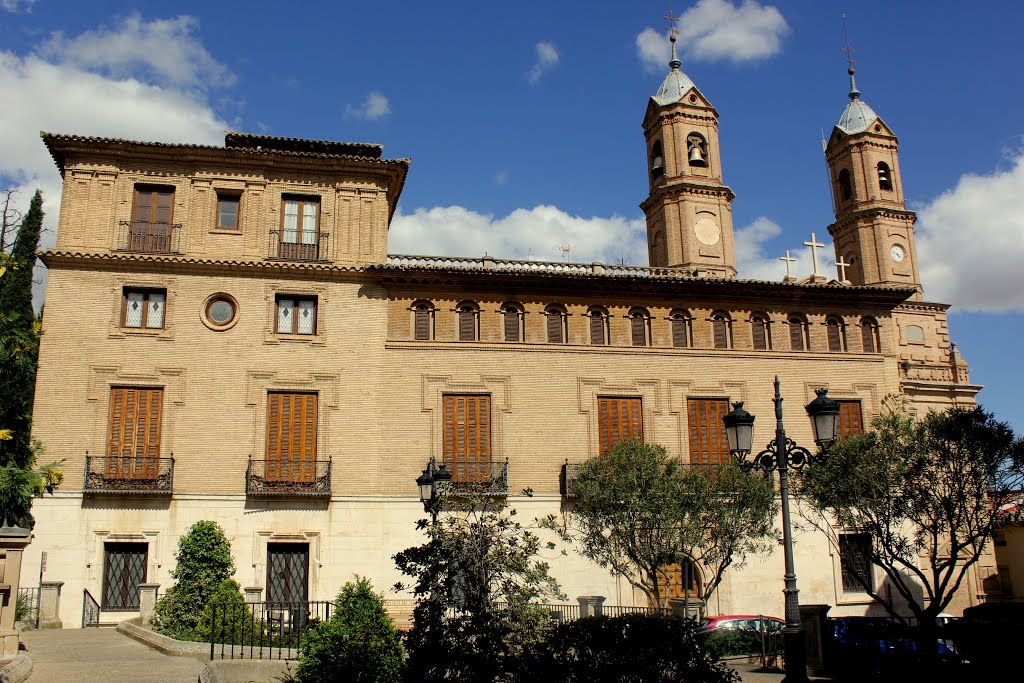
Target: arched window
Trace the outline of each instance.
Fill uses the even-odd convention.
[[[506,303],[501,308],[503,318],[504,340],[507,342],[520,342],[524,340],[524,314],[522,306],[516,303]]]
[[[607,345],[609,341],[608,321],[609,317],[605,308],[595,306],[590,308],[587,313],[589,324],[590,343],[594,345]]]
[[[712,313],[710,320],[712,325],[713,345],[715,349],[727,349],[732,347],[731,326],[731,320],[728,313],[721,311],[716,311]]]
[[[891,191],[893,188],[891,171],[888,165],[884,162],[879,162],[877,168],[879,187],[882,190]]]
[[[458,339],[461,341],[477,341],[479,337],[479,308],[475,302],[467,301],[463,301],[456,307],[457,317],[457,327]]]
[[[664,175],[664,163],[662,147],[662,143],[660,140],[656,140],[651,149],[651,177],[653,181]]]
[[[849,170],[844,168],[839,172],[838,177],[839,196],[843,200],[848,200],[852,198],[852,185]]]
[[[876,320],[870,317],[865,317],[860,320],[863,353],[879,353],[881,348],[880,341],[879,326]]]
[[[754,313],[750,318],[753,346],[754,350],[771,350],[772,344],[770,330],[770,320],[766,313]]]
[[[672,339],[672,346],[680,348],[689,348],[692,344],[692,332],[691,317],[687,311],[683,309],[674,309],[669,315]]]
[[[553,304],[545,308],[546,324],[546,338],[548,343],[565,343],[567,338],[567,314],[564,308],[559,305]]]
[[[791,351],[807,351],[809,348],[808,328],[806,320],[803,316],[794,314],[790,316],[787,321],[789,328]]]
[[[635,308],[630,311],[628,317],[630,322],[631,342],[633,346],[648,346],[650,341],[649,324],[650,316],[647,310],[642,308]]]
[[[416,340],[430,340],[434,338],[434,316],[435,306],[429,301],[421,300],[413,303],[410,308],[412,315],[413,338]]]
[[[708,164],[707,160],[708,158],[707,143],[703,136],[698,133],[691,133],[687,138],[687,147],[688,161],[690,166],[699,167],[706,167]]]
[[[835,316],[830,316],[826,321],[828,348],[829,352],[842,352],[846,350],[846,343],[845,326],[842,320]]]

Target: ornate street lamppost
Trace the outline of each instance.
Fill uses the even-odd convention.
[[[774,382],[774,403],[776,422],[775,437],[764,450],[751,458],[754,416],[744,410],[742,402],[734,403],[732,411],[723,417],[731,453],[738,465],[746,471],[758,469],[769,475],[774,469],[779,472],[785,567],[784,587],[786,624],[783,629],[785,665],[784,683],[802,683],[807,681],[805,636],[800,617],[794,559],[789,500],[788,468],[800,469],[817,457],[786,437],[782,416],[782,399],[777,375]],[[805,408],[812,421],[815,443],[822,448],[820,457],[826,456],[828,447],[835,441],[839,404],[827,397],[827,389],[816,389],[817,397]]]
[[[425,511],[431,514],[433,524],[437,524],[437,517],[441,507],[441,498],[438,494],[440,489],[452,479],[452,474],[444,463],[438,465],[432,456],[427,465],[428,466],[416,480],[419,491],[419,495]]]

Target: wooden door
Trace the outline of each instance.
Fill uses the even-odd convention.
[[[444,395],[444,430],[443,457],[453,476],[453,482],[489,482],[491,475],[490,395]]]
[[[289,482],[311,482],[315,477],[317,438],[317,393],[268,392],[268,396],[265,477],[268,481]]]

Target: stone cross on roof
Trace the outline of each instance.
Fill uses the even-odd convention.
[[[846,268],[852,265],[852,263],[847,263],[843,257],[840,257],[836,262],[840,282],[846,284],[850,284],[846,276]]]
[[[806,246],[810,247],[811,251],[813,268],[812,277],[822,275],[818,270],[818,260],[817,249],[825,246],[824,244],[816,241],[816,235],[812,231],[810,241],[802,243]]]
[[[791,257],[789,250],[786,250],[786,254],[784,257],[780,257],[779,260],[784,261],[786,266],[786,275],[784,279],[784,282],[794,281],[796,278],[792,276],[791,269],[791,264],[796,262],[797,258]]]

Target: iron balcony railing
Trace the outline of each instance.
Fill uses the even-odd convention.
[[[249,459],[246,476],[246,493],[250,496],[331,496],[331,460],[256,460]]]
[[[320,231],[313,233],[300,233],[289,231],[282,231],[274,229],[269,231],[268,258],[273,259],[295,261],[330,261],[329,240],[329,233]]]
[[[167,458],[140,456],[90,456],[86,451],[84,493],[92,493],[169,495],[172,493],[174,460],[173,453]]]
[[[503,461],[449,462],[444,463],[453,476],[449,485],[449,495],[466,495],[475,494],[499,496],[504,496],[508,494],[508,460]]]
[[[180,254],[179,244],[180,240],[181,224],[174,224],[162,222],[134,221],[120,221],[118,235],[118,250],[134,252]]]

